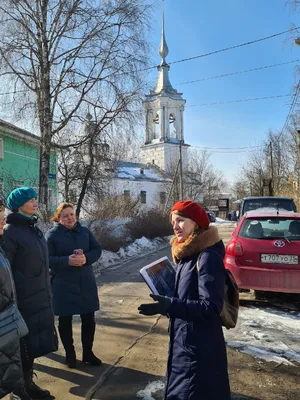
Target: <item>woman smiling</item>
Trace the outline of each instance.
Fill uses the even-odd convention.
[[[94,314],[99,308],[98,292],[92,265],[101,256],[101,248],[91,232],[77,221],[73,205],[70,203],[61,203],[57,208],[55,213],[51,220],[54,221],[54,227],[47,232],[46,237],[48,245],[50,260],[51,278],[53,297],[54,313],[59,316],[59,332],[66,354],[66,364],[71,368],[76,368],[76,355],[73,343],[72,324],[72,319],[73,315],[80,315],[82,320],[81,333],[81,337],[83,350],[82,361],[95,366],[101,365],[101,360],[95,356],[92,350],[96,325]]]
[[[224,302],[225,270],[223,262],[224,252],[224,245],[219,236],[217,228],[212,226],[204,209],[196,202],[188,200],[175,203],[170,216],[175,236],[171,240],[171,247],[174,263],[177,264],[175,287],[173,297],[150,295],[157,302],[146,304],[142,304],[139,308],[140,313],[146,315],[154,315],[159,313],[170,317],[169,332],[170,340],[165,392],[164,400],[230,400],[230,392],[227,368],[227,357],[220,315]]]

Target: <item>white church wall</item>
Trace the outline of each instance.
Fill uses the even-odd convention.
[[[154,164],[162,170],[168,172],[172,172],[176,167],[179,157],[179,145],[170,143],[161,143],[159,144],[143,146],[142,149],[141,160],[143,164]],[[188,162],[187,151],[188,147],[183,145],[182,148],[182,161],[183,171],[186,171],[188,167]]]

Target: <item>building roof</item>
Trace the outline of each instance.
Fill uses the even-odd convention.
[[[170,179],[165,176],[158,168],[144,164],[139,163],[125,162],[118,162],[116,168],[115,172],[117,178],[122,179],[126,179],[138,181],[148,181],[161,182],[170,181]]]
[[[2,128],[4,134],[8,134],[9,136],[18,137],[24,140],[27,140],[35,143],[39,143],[40,141],[40,137],[31,133],[28,131],[24,129],[18,127],[4,120],[0,119],[0,129]]]

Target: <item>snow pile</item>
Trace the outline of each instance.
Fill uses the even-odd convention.
[[[144,390],[139,390],[141,391],[137,392],[137,397],[143,400],[155,400],[155,398],[151,396],[155,394],[164,390],[164,383],[161,381],[155,381],[149,383]]]
[[[228,227],[235,227],[237,226],[237,222],[227,220],[221,219],[223,218],[216,217],[216,222],[211,223],[210,225],[221,225],[219,224],[226,225]]]
[[[262,307],[250,307],[249,308],[243,307],[240,308],[238,327],[228,331],[224,330],[225,337],[228,346],[261,359],[287,365],[295,365],[294,362],[300,363],[300,332],[299,328],[300,324],[300,315],[299,311],[291,311],[287,312],[281,311],[275,308],[260,306]]]
[[[131,244],[124,248],[120,248],[118,252],[112,252],[103,250],[100,260],[93,264],[94,270],[96,275],[102,273],[100,272],[108,268],[113,269],[119,267],[121,263],[125,262],[129,259],[131,260],[136,258],[141,255],[145,255],[152,252],[169,246],[170,237],[161,238],[157,238],[150,240],[144,237],[136,240]]]

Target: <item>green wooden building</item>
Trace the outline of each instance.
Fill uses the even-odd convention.
[[[40,141],[39,137],[27,131],[5,121],[0,119],[0,189],[2,197],[6,198],[13,189],[22,186],[29,186],[35,188],[38,194],[39,170]],[[56,160],[56,154],[54,150],[51,155],[49,181],[49,188],[48,192],[49,198],[49,210],[54,210],[57,204]]]

